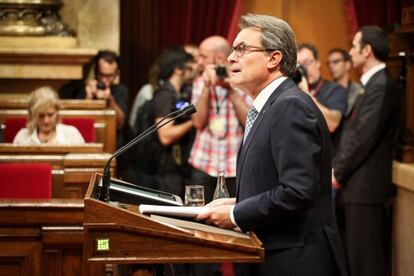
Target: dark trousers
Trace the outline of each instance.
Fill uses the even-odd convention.
[[[309,246],[305,248],[294,248],[270,251],[266,251],[265,256],[265,262],[251,265],[250,270],[251,275],[262,276],[269,276],[273,275],[278,276],[289,276],[293,275],[310,276],[335,276],[339,275],[336,269],[327,240],[323,244],[319,244],[318,247],[322,245],[325,247],[327,254],[322,259],[320,256],[320,251],[316,254],[312,254],[312,250],[316,247]]]
[[[350,276],[387,276],[387,262],[386,241],[392,237],[387,237],[386,208],[381,204],[354,204],[341,202],[341,209],[343,207],[345,227],[345,244],[349,266]]]

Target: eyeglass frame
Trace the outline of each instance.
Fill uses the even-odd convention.
[[[328,60],[326,64],[327,64],[328,67],[330,64],[334,64],[335,65],[341,62],[345,62],[346,60],[343,58],[338,58],[340,59]]]
[[[241,43],[233,47],[231,47],[230,52],[231,55],[234,52],[237,57],[239,58],[245,55],[247,51],[248,52],[271,52],[276,50],[274,49],[269,49],[257,46],[254,46],[248,45],[244,43]],[[240,52],[240,47],[244,47],[244,49],[242,48],[243,49],[241,54],[239,54]]]

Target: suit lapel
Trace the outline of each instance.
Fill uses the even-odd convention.
[[[277,89],[273,92],[258,115],[256,119],[253,124],[244,144],[242,143],[239,149],[237,160],[237,165],[236,176],[237,174],[236,182],[237,184],[236,191],[237,199],[238,197],[240,177],[240,173],[245,159],[246,153],[255,134],[257,129],[264,117],[267,111],[271,106],[278,98],[283,92],[296,85],[292,80],[288,78],[279,85]]]
[[[365,96],[369,89],[377,80],[379,78],[383,76],[385,77],[386,71],[386,69],[381,69],[381,70],[375,73],[369,80],[366,84],[367,85],[363,86],[364,91],[359,98],[355,104],[352,113],[352,119],[356,119],[355,118],[359,113],[360,108],[364,105],[364,103],[366,96]]]

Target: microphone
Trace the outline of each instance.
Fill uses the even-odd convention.
[[[100,191],[99,199],[106,202],[109,202],[110,196],[110,166],[112,159],[122,154],[137,144],[144,139],[152,134],[160,128],[174,120],[181,117],[188,116],[196,112],[196,109],[192,103],[182,109],[170,113],[165,116],[158,122],[153,125],[144,131],[125,145],[120,148],[110,157],[106,163],[103,171],[102,184],[101,193]]]

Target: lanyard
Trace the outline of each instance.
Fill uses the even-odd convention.
[[[227,96],[227,92],[223,98],[223,99],[220,103],[219,96],[218,97],[217,93],[214,85],[211,89],[214,91],[212,91],[213,93],[213,97],[215,102],[216,112],[217,115],[220,114],[220,109],[222,104],[226,101]]]
[[[323,79],[321,79],[314,90],[312,91],[311,89],[311,92],[312,96],[317,97],[317,95],[319,92],[323,84]]]

